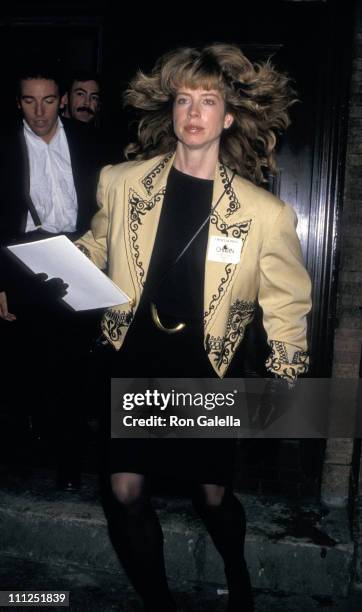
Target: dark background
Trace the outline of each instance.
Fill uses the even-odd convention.
[[[19,2],[3,3],[0,12],[0,53],[2,60],[1,116],[7,121],[16,116],[14,77],[18,66],[33,53],[52,59],[66,71],[73,67],[80,66],[98,70],[102,78],[102,107],[100,119],[101,126],[117,144],[121,161],[123,147],[133,135],[131,114],[122,108],[121,95],[129,80],[139,68],[148,71],[162,53],[179,46],[197,46],[216,41],[237,43],[251,60],[263,60],[272,56],[272,61],[294,79],[300,102],[292,108],[292,125],[278,149],[279,172],[269,186],[274,192],[294,206],[299,218],[298,230],[306,262],[313,281],[313,309],[310,321],[311,375],[322,377],[331,375],[335,320],[339,239],[338,224],[342,203],[352,38],[354,3],[335,0],[271,0],[249,2],[209,4],[196,6],[191,3],[178,3],[126,6],[120,2],[103,1],[95,2]],[[318,485],[321,456],[319,448],[307,446],[303,456],[309,458],[303,469],[310,474],[313,487]],[[276,454],[273,444],[271,454]]]
[[[94,2],[21,2],[3,3],[0,15],[0,52],[2,59],[2,94],[0,100],[0,113],[9,120],[17,113],[14,98],[14,76],[19,65],[33,53],[52,59],[67,72],[71,67],[81,66],[99,70],[103,81],[101,125],[116,144],[115,149],[121,161],[123,147],[132,137],[132,115],[122,108],[121,95],[129,80],[139,68],[148,71],[163,52],[182,45],[201,45],[215,41],[237,43],[252,60],[262,60],[272,56],[272,61],[294,79],[300,102],[292,111],[293,124],[279,147],[279,172],[272,182],[272,191],[294,206],[299,218],[298,230],[304,253],[314,284],[314,306],[311,322],[312,372],[319,376],[329,375],[331,364],[335,286],[337,222],[343,179],[344,156],[352,32],[353,2],[272,0],[263,2],[257,1],[222,4],[217,7],[180,4],[164,5],[161,13],[160,5],[134,6],[112,1]]]

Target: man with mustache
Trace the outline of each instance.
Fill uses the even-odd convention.
[[[0,175],[2,182],[2,196],[0,200],[0,241],[2,245],[21,240],[32,232],[36,240],[44,232],[50,234],[67,233],[72,238],[88,229],[93,215],[96,211],[96,189],[99,170],[106,162],[101,155],[96,135],[89,126],[58,116],[66,101],[66,96],[62,90],[57,70],[47,63],[32,61],[23,69],[18,79],[16,101],[20,114],[18,122],[4,127],[0,152]]]
[[[95,122],[100,108],[100,84],[98,75],[89,71],[84,70],[74,71],[64,98],[65,108],[63,117],[75,119],[82,122],[91,124]]]

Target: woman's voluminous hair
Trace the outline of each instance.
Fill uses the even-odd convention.
[[[240,175],[251,180],[256,184],[266,181],[266,173],[276,171],[275,156],[276,136],[289,126],[288,108],[296,99],[288,77],[275,69],[269,61],[254,65],[247,59],[236,45],[215,43],[201,49],[191,48],[180,48],[162,56],[148,75],[139,71],[124,94],[125,105],[138,110],[140,115],[138,123],[138,142],[129,144],[125,150],[126,157],[135,156],[137,160],[148,159],[160,154],[168,154],[175,150],[177,142],[173,129],[172,111],[174,99],[179,87],[211,89],[220,90],[225,102],[225,110],[233,115],[234,120],[230,128],[223,131],[220,143],[220,161]]]

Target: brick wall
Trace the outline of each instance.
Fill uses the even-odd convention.
[[[339,324],[335,334],[335,342],[333,366],[333,376],[358,378],[362,339],[362,12],[361,3],[357,1],[353,55],[353,64],[349,116],[346,172],[344,201],[340,229],[340,250],[341,254],[338,289],[337,313]]]
[[[362,338],[362,9],[361,2],[357,0],[353,52],[353,65],[350,98],[344,202],[341,218],[339,243],[340,251],[340,263],[337,305],[338,326],[335,333],[333,364],[333,375],[337,377],[358,379],[360,371]],[[360,456],[360,444],[352,441],[344,440],[345,455],[339,463],[332,458],[334,476],[341,475],[335,479],[335,490],[343,495],[343,491],[355,493],[354,518],[357,549],[356,584],[362,588],[362,468]],[[328,452],[326,461],[328,464]]]

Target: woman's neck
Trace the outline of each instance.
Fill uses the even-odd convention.
[[[205,152],[205,150],[193,150],[185,149],[179,142],[176,149],[176,154],[174,164],[175,168],[180,171],[191,176],[204,179],[214,179],[216,165],[218,160],[218,150],[213,150],[211,149]]]

